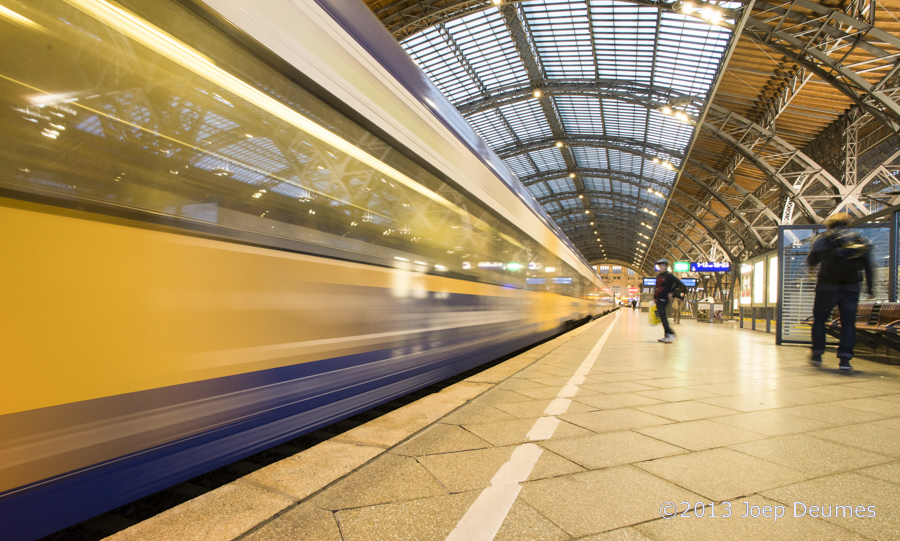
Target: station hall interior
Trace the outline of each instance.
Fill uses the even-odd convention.
[[[900,533],[900,0],[685,1],[601,0],[0,0],[0,438],[0,541],[201,541],[548,540],[642,541],[775,539],[896,540]]]

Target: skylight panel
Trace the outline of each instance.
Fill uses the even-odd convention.
[[[573,147],[571,150],[579,167],[583,168],[598,169],[608,169],[606,150],[594,147]]]
[[[491,109],[475,113],[467,117],[467,121],[475,130],[478,134],[491,148],[496,149],[508,144],[512,137],[512,135],[502,120],[498,115],[496,110]]]
[[[544,149],[539,151],[535,151],[530,153],[531,158],[541,171],[547,171],[565,169],[566,165],[562,155],[559,149],[554,147],[555,148]]]
[[[548,196],[551,195],[544,182],[540,182],[531,185],[527,187],[530,193],[536,198]]]
[[[609,155],[610,163],[610,168],[631,173],[640,174],[641,170],[641,162],[645,161],[642,157],[627,153],[614,149],[608,149],[607,151]]]
[[[567,177],[562,177],[564,178],[553,179],[546,182],[547,186],[555,193],[572,193],[576,191],[575,183]]]
[[[536,100],[529,100],[527,101],[501,106],[498,110],[503,116],[509,124],[516,136],[520,141],[543,138],[553,136],[545,116],[539,104]],[[510,135],[509,141],[510,143],[514,140]]]
[[[536,174],[537,172],[531,164],[526,156],[522,155],[518,155],[507,158],[503,160],[509,169],[520,179]]]
[[[405,50],[441,91],[451,102],[457,103],[479,92],[480,88],[470,75],[454,53],[452,45],[448,40],[444,29],[436,26],[422,32],[415,37],[401,43]]]
[[[607,134],[612,137],[618,137],[637,140],[643,140],[646,133],[646,123],[647,109],[642,106],[612,99],[607,99],[602,102],[607,123],[606,128]]]
[[[565,209],[570,210],[583,207],[583,204],[581,200],[576,198],[572,198],[570,199],[563,199],[557,202]]]
[[[540,60],[547,77],[553,79],[576,78],[592,78],[595,72],[590,36],[590,30],[585,3],[525,3],[522,8],[537,49]]]
[[[597,98],[588,96],[554,96],[553,98],[563,126],[568,134],[600,135],[604,134],[603,117],[603,111],[600,106],[600,102]]]
[[[453,38],[460,51],[480,82],[488,91],[505,86],[527,84],[527,73],[518,55],[513,42],[505,26],[501,15],[496,10],[485,10],[475,14],[447,23],[446,28]]]
[[[591,191],[609,191],[609,187],[610,181],[606,179],[597,178],[591,177],[582,177],[582,182],[586,190]]]

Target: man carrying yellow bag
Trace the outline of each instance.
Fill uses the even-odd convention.
[[[652,325],[656,325],[660,323],[660,319],[655,305],[652,305],[649,311],[650,323]]]
[[[682,283],[675,275],[668,271],[668,266],[669,262],[665,259],[661,259],[656,262],[655,268],[659,273],[656,279],[656,286],[654,294],[656,309],[655,317],[662,323],[664,330],[664,337],[657,341],[664,343],[671,343],[675,341],[676,337],[668,322],[666,311],[671,298],[676,290],[676,289],[685,287]],[[651,314],[651,321],[654,316]]]

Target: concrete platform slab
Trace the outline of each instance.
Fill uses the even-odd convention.
[[[121,533],[116,539],[365,540],[444,540],[476,509],[496,524],[494,540],[660,541],[698,539],[897,539],[900,529],[900,368],[855,359],[852,375],[808,365],[805,348],[775,348],[770,335],[690,321],[679,327],[679,341],[669,345],[656,343],[659,329],[647,326],[642,315],[627,311],[582,327],[436,393],[210,493]],[[742,518],[745,506],[838,504],[848,500],[877,507],[877,517],[851,520],[837,517]],[[733,506],[734,517],[684,516],[662,519],[659,507],[670,501]],[[569,397],[564,414],[555,400],[561,395]],[[715,355],[696,355],[715,343]],[[505,504],[483,507],[479,500]],[[588,355],[603,343],[595,360]]]

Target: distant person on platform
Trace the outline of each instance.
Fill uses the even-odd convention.
[[[811,363],[821,366],[826,340],[825,325],[835,306],[839,307],[841,328],[840,342],[837,352],[840,370],[852,370],[851,362],[856,334],[856,317],[861,289],[861,275],[864,271],[869,298],[873,297],[872,267],[870,251],[871,243],[859,234],[847,229],[852,218],[846,213],[837,213],[824,220],[828,230],[816,237],[807,259],[809,266],[819,265],[813,312]]]
[[[680,324],[683,301],[687,288],[682,285],[675,288],[672,294],[670,303],[671,305],[672,315],[674,324]]]
[[[663,326],[665,336],[657,341],[667,343],[671,343],[675,341],[676,337],[668,322],[667,311],[668,305],[676,289],[685,287],[681,281],[673,274],[668,271],[669,262],[665,259],[661,259],[656,262],[656,268],[659,273],[656,279],[656,285],[654,295],[658,315]]]
[[[637,306],[637,301],[634,299],[631,300],[632,309],[635,310]]]

